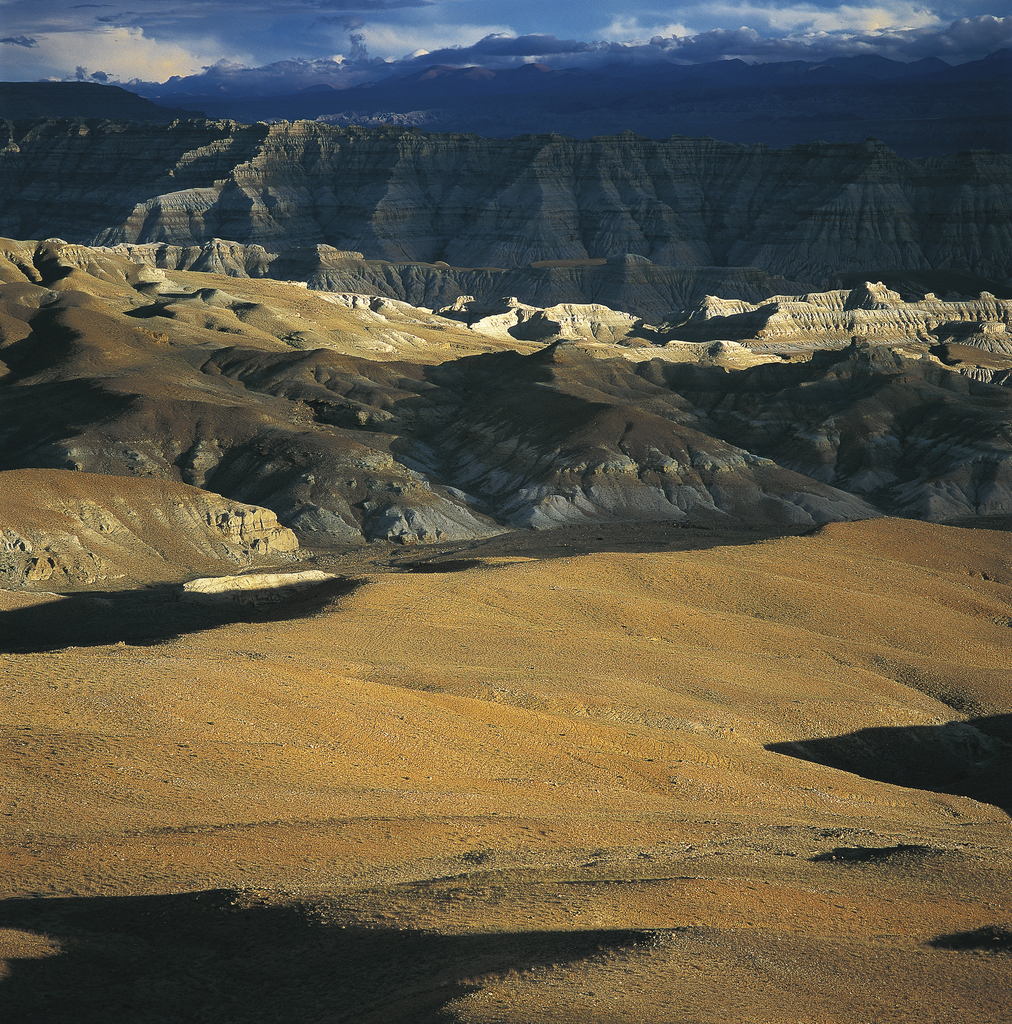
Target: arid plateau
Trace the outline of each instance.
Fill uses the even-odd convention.
[[[812,151],[733,150],[756,193],[821,212],[793,223],[743,200],[752,223],[718,225],[705,190],[741,193],[723,143],[548,139],[512,147],[526,186],[506,182],[456,238],[435,238],[477,195],[492,144],[399,131],[190,122],[139,130],[165,150],[103,227],[111,177],[131,131],[110,121],[79,133],[51,121],[30,130],[8,124],[7,164],[25,166],[2,223],[43,225],[51,203],[69,224],[74,204],[31,184],[92,149],[77,238],[0,239],[0,902],[0,1014],[16,1022],[348,1022],[352,1024],[701,1024],[705,1022],[996,1022],[1009,1019],[1012,990],[1012,305],[1008,286],[1008,156],[989,154],[902,162],[879,144],[836,146],[831,158],[866,184],[784,186],[779,171]],[[646,201],[566,227],[593,167],[627,168],[634,155],[650,188],[690,156],[702,185],[679,179],[701,214],[664,221]],[[313,174],[368,174],[387,159],[387,190],[370,208],[357,185],[358,221],[280,187],[286,145]],[[442,161],[473,172],[426,207],[408,176]],[[543,217],[505,203],[544,188]],[[566,195],[548,188],[563,165],[583,168]],[[898,194],[907,189],[888,224],[870,197]],[[331,247],[331,222],[344,224],[355,250]],[[750,246],[737,265],[728,256],[737,230]],[[490,230],[497,217],[522,226],[510,237]]]

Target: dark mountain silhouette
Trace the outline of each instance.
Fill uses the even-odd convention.
[[[869,54],[817,62],[801,60],[752,64],[736,59],[687,66],[661,62],[635,67],[622,64],[554,70],[535,63],[504,70],[439,65],[346,89],[315,89],[269,96],[200,91],[199,75],[145,95],[152,99],[243,121],[322,118],[343,124],[413,123],[437,131],[461,131],[505,138],[518,134],[555,132],[583,139],[629,129],[657,140],[674,135],[708,135],[722,140],[780,146],[819,140],[857,143],[872,134],[905,156],[924,156],[975,148],[1009,151],[1012,141],[1007,114],[1012,108],[1012,50],[1000,50],[981,60],[953,67],[936,56],[908,63]]]
[[[19,120],[56,117],[60,118],[77,117],[119,119],[167,123],[177,119],[194,117],[198,111],[161,105],[118,86],[84,82],[0,82],[0,118]]]

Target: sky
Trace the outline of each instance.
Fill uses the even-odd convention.
[[[534,60],[554,68],[664,60],[695,63],[736,57],[750,61],[813,60],[871,52],[904,62],[935,55],[955,65],[1012,45],[1012,18],[1007,0],[853,0],[792,0],[776,6],[757,0],[624,0],[288,0],[124,0],[112,3],[71,0],[0,0],[0,80],[76,79],[109,83],[163,83],[176,77],[193,89],[283,92],[324,82],[341,87],[412,72],[436,63],[500,68]]]

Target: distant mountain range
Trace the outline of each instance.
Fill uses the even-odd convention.
[[[204,76],[193,76],[157,86],[134,86],[144,99],[118,88],[87,83],[9,83],[0,85],[0,116],[14,120],[50,116],[77,116],[169,121],[182,116],[206,116],[243,122],[315,119],[342,126],[391,124],[422,127],[429,131],[473,133],[492,138],[555,133],[581,139],[629,130],[653,139],[708,136],[725,141],[783,146],[814,141],[862,142],[869,137],[878,138],[903,157],[930,156],[972,149],[1012,152],[1012,50],[1002,49],[982,59],[953,67],[935,56],[907,64],[874,55],[830,59],[824,62],[797,61],[751,64],[735,59],[688,66],[663,62],[642,66],[615,64],[592,70],[577,68],[554,70],[537,63],[504,70],[436,65],[414,73],[343,89],[322,83],[297,92],[262,96],[216,81],[216,92],[204,92]]]
[[[1004,152],[1012,150],[1012,50],[1004,49],[979,60],[953,67],[935,56],[908,64],[873,55],[831,59],[821,64],[802,60],[751,65],[739,59],[684,66],[663,62],[638,67],[616,64],[596,69],[553,70],[537,63],[506,70],[431,66],[425,70],[343,90],[323,85],[292,94],[265,96],[192,93],[201,79],[181,80],[168,89],[144,93],[150,99],[242,121],[320,119],[337,124],[413,124],[431,131],[468,132],[505,139],[517,134],[554,132],[582,139],[629,130],[656,139],[679,135],[779,146],[811,141],[858,142],[874,135],[903,156],[924,156],[981,147]]]

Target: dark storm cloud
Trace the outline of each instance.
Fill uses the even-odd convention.
[[[432,63],[464,65],[477,62],[499,67],[535,57],[554,66],[578,64],[586,66],[617,60],[630,62],[672,60],[682,63],[699,63],[736,57],[762,61],[806,60],[817,61],[834,57],[871,53],[906,62],[933,55],[956,62],[977,58],[1012,44],[1012,17],[983,16],[959,19],[945,28],[883,29],[865,32],[846,30],[765,37],[753,28],[718,29],[687,36],[655,36],[646,43],[590,42],[557,38],[553,35],[487,36],[469,47],[447,47],[393,63],[387,67],[411,68]]]
[[[13,45],[28,48],[38,47],[38,41],[34,38],[21,35],[14,37],[6,37],[0,38],[0,44]]]
[[[822,33],[791,37],[765,38],[753,29],[744,27],[736,30],[716,29],[689,37],[656,38],[650,41],[670,58],[693,63],[709,61],[730,57],[746,57],[768,61],[801,59],[816,60],[867,53],[873,53],[896,60],[909,61],[932,55],[959,61],[981,56],[1012,44],[1012,17],[981,16],[973,19],[960,19],[944,29],[931,28]]]

